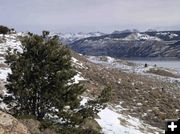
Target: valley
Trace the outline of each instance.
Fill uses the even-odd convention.
[[[180,55],[180,49],[179,45],[180,41],[180,32],[178,31],[169,31],[163,32],[144,32],[143,33],[137,32],[122,32],[109,34],[97,37],[92,37],[81,39],[69,44],[70,47],[75,51],[81,53],[85,55],[100,56],[108,56],[116,58],[144,58],[175,59],[179,59]]]

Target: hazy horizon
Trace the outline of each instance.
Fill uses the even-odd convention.
[[[87,1],[81,0],[26,0],[28,1],[20,0],[5,0],[7,1],[0,0],[1,3],[0,8],[0,14],[1,18],[0,25],[5,25],[13,28],[19,31],[41,32],[43,30],[49,30],[55,32],[59,32],[66,33],[70,32],[74,33],[81,32],[89,32],[98,31],[108,33],[112,32],[116,30],[121,31],[127,29],[137,29],[140,31],[145,31],[149,29],[154,29],[162,31],[165,30],[180,30],[180,15],[179,17],[180,7],[179,9],[180,1],[178,0],[125,0],[127,1],[121,0],[85,0]]]

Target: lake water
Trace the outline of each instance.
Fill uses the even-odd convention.
[[[147,63],[148,65],[152,65],[152,66],[156,64],[157,66],[158,67],[171,68],[176,70],[180,72],[180,61],[166,61],[160,60],[162,61],[158,60],[130,60],[128,61],[140,64],[144,64]]]

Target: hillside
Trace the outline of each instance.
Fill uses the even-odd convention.
[[[97,37],[91,37],[78,40],[73,42],[74,43],[69,44],[72,49],[77,52],[87,55],[100,56],[104,55],[105,56],[109,56],[117,58],[175,58],[179,59],[180,57],[180,43],[179,45],[180,37],[180,32],[178,31],[172,31],[150,32],[133,32],[127,31],[125,32],[114,32],[114,33],[101,36]]]
[[[111,85],[113,88],[113,95],[110,105],[117,111],[126,115],[130,115],[134,117],[138,117],[139,118],[148,124],[150,124],[155,127],[164,128],[164,119],[169,118],[177,118],[177,110],[180,109],[179,101],[180,94],[179,90],[180,82],[180,75],[175,72],[166,69],[150,67],[146,68],[142,65],[137,65],[125,61],[117,60],[112,61],[112,58],[100,57],[89,57],[90,63],[85,57],[83,61],[81,56],[78,55],[79,62],[83,65],[83,68],[76,68],[81,72],[83,77],[88,81],[84,81],[85,85],[93,97],[93,95],[97,94],[102,87],[106,85]],[[153,69],[162,70],[165,72],[169,72],[173,76],[167,76],[166,73],[159,75],[149,71],[149,70]],[[178,78],[173,79],[176,74]]]
[[[80,82],[84,85],[87,90],[83,95],[83,99],[82,104],[86,102],[87,99],[92,99],[99,94],[103,87],[107,86],[111,86],[113,90],[113,95],[111,100],[108,104],[108,107],[100,112],[96,120],[102,129],[102,132],[106,134],[113,133],[117,134],[120,132],[123,134],[127,133],[134,134],[146,134],[163,133],[164,125],[164,119],[171,118],[176,118],[178,114],[180,107],[180,94],[179,90],[180,84],[180,74],[173,70],[165,69],[157,67],[152,67],[150,66],[146,68],[142,65],[138,65],[133,63],[109,57],[103,56],[98,57],[84,56],[75,52],[72,52],[72,64],[76,69],[78,73],[74,78],[76,83]],[[4,57],[6,53],[6,49],[9,47],[20,50],[20,43],[18,38],[22,36],[22,34],[11,34],[13,35],[0,36],[1,44],[0,42],[1,60],[0,74],[1,84],[1,96],[6,95],[6,91],[2,84],[6,82],[7,73],[11,71],[5,63],[4,65]],[[3,110],[7,106],[2,102],[0,106]],[[2,101],[2,97],[0,100]]]

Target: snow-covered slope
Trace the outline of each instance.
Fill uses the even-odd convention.
[[[122,105],[116,105],[114,106],[108,105],[105,109],[101,110],[98,114],[99,117],[95,119],[101,127],[102,129],[102,133],[105,134],[160,134],[164,133],[163,130],[160,129],[156,127],[153,127],[145,123],[137,118],[132,117],[124,113],[120,113],[125,109],[120,106]],[[83,97],[82,102],[81,100],[81,105],[85,105],[85,103],[90,99],[87,97]]]
[[[20,52],[22,52],[21,43],[19,39],[18,40],[18,36],[22,36],[21,37],[25,35],[24,33],[18,33],[16,34],[4,35],[0,34],[0,88],[1,86],[0,91],[1,95],[6,96],[4,95],[9,95],[4,87],[4,82],[6,82],[6,80],[8,73],[11,73],[11,71],[9,67],[5,64],[5,56],[7,53],[8,48],[15,49]],[[2,100],[0,97],[0,108],[3,109],[8,109],[5,103],[3,102],[1,102]]]
[[[121,114],[116,111],[114,110],[116,109],[105,108],[105,109],[98,113],[100,119],[96,119],[96,120],[100,125],[102,128],[102,132],[105,134],[152,134],[152,131],[155,134],[160,134],[164,132],[158,128],[150,126],[150,125],[144,123],[138,119],[133,117]],[[118,110],[120,110],[120,107],[118,107]]]
[[[171,39],[175,37],[178,37],[178,35],[174,33],[166,32],[159,32],[155,34],[158,35],[167,36]]]
[[[0,72],[0,80],[1,80],[5,81],[8,73],[10,72],[10,70],[6,65],[4,62],[5,62],[5,59],[6,51],[9,49],[7,48],[16,49],[21,52],[22,52],[21,46],[21,42],[19,41],[18,36],[23,36],[26,34],[22,33],[18,33],[16,34],[4,35],[0,34],[0,42],[1,40],[0,47],[0,65],[1,63]]]

